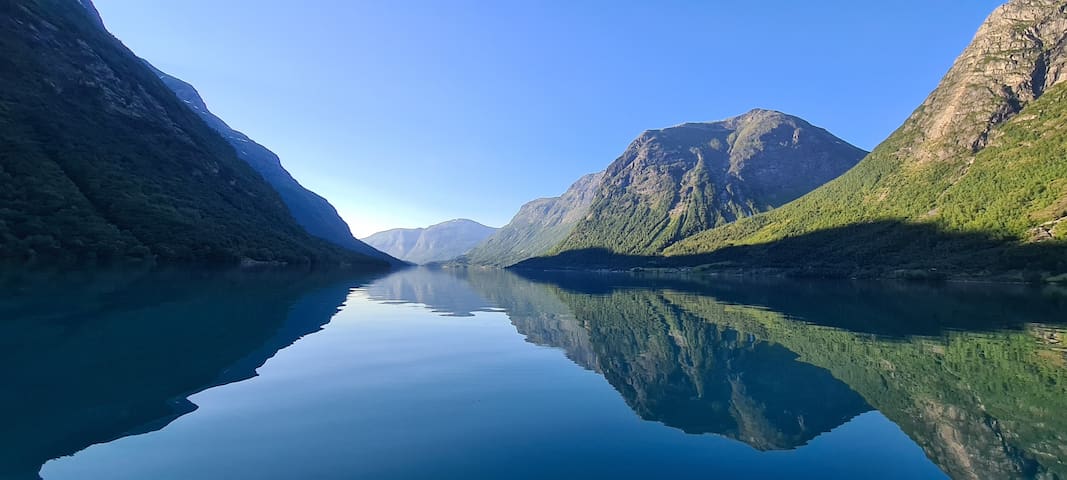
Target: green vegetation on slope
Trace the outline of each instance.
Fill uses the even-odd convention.
[[[827,369],[901,427],[953,478],[1051,478],[1067,476],[1067,464],[1064,465],[1067,424],[1061,413],[1067,409],[1067,366],[1063,352],[1044,342],[1055,331],[1038,325],[1027,325],[1024,330],[983,333],[951,331],[940,337],[915,337],[907,339],[888,339],[795,321],[778,313],[750,307],[724,304],[709,297],[679,294],[666,294],[671,303],[718,324],[732,326],[800,354],[800,360]]]
[[[665,250],[666,255],[705,255],[693,261],[714,262],[732,261],[750,267],[790,267],[819,264],[856,269],[869,268],[929,267],[981,273],[1009,270],[1033,270],[1046,273],[1067,271],[1067,161],[1067,87],[1055,70],[1067,60],[1064,40],[1067,36],[1067,11],[1060,0],[1013,0],[995,10],[937,88],[901,127],[852,171],[781,209],[690,237]]]
[[[538,199],[523,205],[510,222],[464,256],[461,263],[502,267],[509,266],[521,261],[548,253],[571,233],[575,227],[587,214],[594,195],[603,177],[603,172],[583,176],[576,182],[560,197]]]
[[[655,421],[695,434],[713,433],[736,439],[760,450],[793,449],[871,409],[863,399],[825,370],[797,360],[796,354],[778,345],[758,340],[745,332],[720,323],[709,322],[666,301],[660,292],[624,288],[605,295],[588,295],[556,291],[578,322],[587,329],[590,354],[568,353],[571,358],[595,358],[596,364],[586,366],[600,372],[643,419]]]
[[[158,258],[164,261],[234,263],[244,258],[292,263],[383,263],[343,251],[307,235],[291,216],[276,192],[246,163],[237,158],[232,147],[175,97],[139,59],[117,41],[76,0],[21,0],[0,4],[0,125],[0,261],[19,263],[103,262]]]
[[[269,183],[279,195],[298,224],[312,235],[354,252],[392,263],[400,263],[396,260],[355,239],[348,224],[340,217],[336,210],[327,200],[299,184],[282,165],[277,155],[240,132],[233,129],[210,111],[198,92],[192,85],[149,66],[155,74],[191,109],[226,140],[236,151],[238,157],[245,161]]]
[[[1065,300],[1060,292],[1039,293],[1025,288],[967,286],[925,287],[895,283],[812,282],[781,281],[746,282],[668,277],[643,278],[625,275],[541,274],[571,314],[542,320],[528,308],[511,309],[525,300],[501,302],[521,332],[567,350],[569,357],[602,374],[643,418],[662,421],[690,432],[717,432],[761,448],[793,448],[820,431],[834,427],[871,405],[895,423],[951,478],[1067,478],[1067,382],[1067,351],[1063,348],[1064,326],[1043,324],[1045,320],[1058,321]],[[849,398],[857,393],[863,398],[860,406]],[[557,327],[570,316],[573,327]],[[842,383],[852,391],[836,389]]]
[[[855,168],[824,187],[780,209],[691,237],[666,250],[668,255],[701,254],[739,245],[771,244],[757,255],[737,248],[722,251],[716,260],[736,260],[751,265],[785,266],[812,263],[848,263],[903,266],[902,258],[916,266],[964,267],[970,269],[1018,267],[1067,271],[1067,257],[1063,223],[1053,224],[1067,215],[1067,85],[1058,85],[1021,111],[1016,117],[994,130],[990,146],[958,162],[912,163],[898,151],[913,141],[906,128],[895,134]],[[799,246],[775,253],[773,242],[795,243]],[[884,223],[898,224],[866,234],[864,226]],[[1018,260],[999,264],[998,259],[1007,256]],[[802,242],[805,235],[820,241]],[[818,235],[837,230],[842,235]],[[1026,245],[1037,238],[1042,244]]]
[[[561,252],[601,247],[617,254],[634,255],[655,254],[676,241],[699,232],[778,207],[814,189],[848,170],[864,156],[865,152],[796,117],[773,111],[755,110],[740,116],[719,122],[685,124],[665,129],[648,131],[639,136],[606,171],[587,215],[554,251]]]

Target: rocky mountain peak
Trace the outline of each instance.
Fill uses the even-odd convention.
[[[983,24],[970,45],[957,60],[939,86],[913,114],[903,128],[911,133],[911,145],[900,150],[920,161],[945,160],[966,151],[975,152],[988,145],[991,129],[1019,112],[1025,105],[1039,97],[1051,87],[1067,80],[1067,53],[1064,48],[1067,37],[1067,0],[1013,0],[996,9]]]
[[[730,128],[740,128],[749,125],[768,123],[780,123],[784,121],[807,124],[802,119],[779,111],[756,108],[745,113],[719,122]]]
[[[607,170],[593,199],[589,214],[559,247],[558,251],[601,248],[624,254],[651,254],[684,237],[780,206],[835,178],[856,164],[866,152],[799,118],[771,110],[756,109],[739,116],[716,122],[688,123],[642,133]]]

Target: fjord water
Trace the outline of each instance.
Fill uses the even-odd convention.
[[[504,271],[439,271],[411,269],[376,278],[270,273],[95,275],[39,279],[4,279],[3,318],[0,478],[62,479],[643,478],[676,475],[722,478],[1061,478],[1067,475],[1067,362],[1061,342],[1065,295],[1057,290],[1004,286],[919,286],[898,284],[650,278],[621,275],[518,276]]]

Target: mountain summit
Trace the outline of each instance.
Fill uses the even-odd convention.
[[[687,236],[774,208],[793,200],[845,172],[859,161],[866,152],[797,117],[774,111],[758,109],[727,120],[708,123],[690,123],[642,133],[606,171],[587,215],[558,247],[559,251],[600,248],[621,254],[652,254]]]
[[[996,270],[1067,271],[1064,241],[1067,237],[1067,90],[1067,2],[1060,0],[1013,0],[995,10],[938,86],[901,127],[849,173],[793,203],[768,214],[694,236],[667,250],[668,255],[716,254],[718,258],[747,264],[818,265],[841,269],[874,268],[935,268],[981,272]]]

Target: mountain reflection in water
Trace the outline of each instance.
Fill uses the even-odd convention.
[[[169,422],[196,409],[187,397],[202,390],[254,377],[256,369],[279,350],[328,323],[342,305],[350,290],[366,282],[370,278],[344,278],[272,272],[178,272],[143,274],[91,272],[79,275],[13,275],[2,279],[5,294],[0,300],[0,378],[6,383],[0,401],[3,446],[0,450],[0,478],[37,478],[37,472],[47,460],[75,453],[93,444],[164,428]]]
[[[876,409],[899,425],[951,478],[1067,478],[1067,363],[1067,350],[1063,344],[1067,294],[1058,290],[998,285],[937,286],[884,283],[769,281],[733,281],[646,277],[624,274],[538,273],[527,279],[502,271],[415,271],[394,275],[393,282],[454,283],[445,277],[458,278],[506,312],[518,331],[533,343],[560,348],[576,363],[603,375],[641,417],[692,433],[713,433],[736,439],[762,450],[794,448],[866,411]],[[432,295],[405,299],[440,308]]]
[[[746,444],[757,451],[804,450],[818,438],[876,410],[898,426],[950,478],[1067,478],[1067,357],[1060,342],[1064,331],[1057,315],[1067,304],[1061,292],[1002,286],[923,286],[873,283],[718,280],[582,274],[521,276],[504,271],[408,269],[379,279],[273,273],[191,273],[4,278],[1,374],[7,386],[0,401],[5,446],[0,452],[0,478],[35,478],[44,462],[128,436],[159,430],[197,408],[187,397],[204,390],[249,378],[278,351],[329,323],[354,291],[380,304],[414,304],[455,319],[503,312],[527,342],[559,350],[574,363],[604,378],[639,418],[693,435],[710,434]]]

